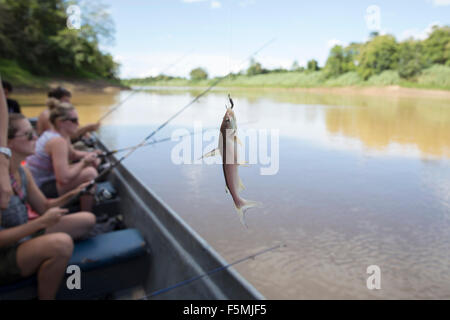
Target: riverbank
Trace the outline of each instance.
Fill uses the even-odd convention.
[[[30,92],[46,90],[53,87],[62,86],[72,91],[103,91],[107,92],[116,90],[129,89],[127,85],[123,84],[119,79],[104,79],[88,74],[84,77],[71,77],[55,76],[51,77],[37,76],[32,74],[28,71],[21,67],[15,62],[10,60],[0,59],[0,74],[2,79],[11,82],[15,92]]]
[[[419,88],[413,88],[403,87],[396,85],[398,86],[370,87],[359,87],[355,86],[341,87],[329,87],[307,88],[300,88],[282,89],[287,91],[308,92],[312,93],[327,94],[352,95],[379,96],[384,96],[386,95],[400,97],[425,97],[446,99],[450,99],[450,90],[423,89]]]
[[[397,71],[389,70],[373,76],[364,81],[357,72],[348,72],[337,77],[328,77],[323,70],[311,72],[303,71],[296,71],[274,72],[249,76],[241,74],[228,76],[217,85],[221,87],[246,88],[267,88],[298,89],[321,88],[327,89],[334,88],[346,88],[351,87],[363,91],[371,91],[373,87],[380,88],[405,88],[440,90],[450,91],[450,66],[435,65],[425,70],[415,78],[408,79],[404,79],[399,76]],[[189,87],[207,87],[213,84],[218,78],[195,81],[184,78],[163,78],[157,77],[155,78],[135,79],[123,80],[122,83],[127,85],[146,86]]]

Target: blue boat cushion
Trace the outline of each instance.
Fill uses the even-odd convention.
[[[69,265],[78,265],[82,271],[85,271],[110,265],[125,261],[145,254],[146,243],[137,229],[126,229],[123,230],[107,233],[76,243]]]

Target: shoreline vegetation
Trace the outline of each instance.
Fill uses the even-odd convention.
[[[439,26],[435,25],[426,39],[418,40],[411,38],[398,42],[393,35],[380,35],[376,32],[372,32],[368,40],[363,43],[353,42],[346,46],[336,45],[330,49],[328,57],[324,66],[320,67],[315,59],[309,60],[305,66],[301,66],[295,60],[290,69],[279,68],[270,70],[263,67],[262,64],[252,59],[248,68],[240,72],[228,75],[218,86],[225,87],[262,88],[329,88],[350,87],[359,88],[363,91],[369,87],[382,87],[391,86],[420,89],[450,90],[450,26]],[[170,76],[161,74],[153,77],[129,79],[121,81],[126,85],[143,86],[185,86],[194,87],[198,86],[209,87],[217,78],[209,78],[207,70],[201,67],[191,70],[188,78]]]
[[[401,79],[396,71],[389,70],[373,76],[367,80],[363,80],[356,72],[349,72],[335,78],[327,78],[323,71],[302,72],[294,71],[274,72],[250,76],[241,74],[229,76],[218,84],[217,87],[248,88],[267,88],[290,89],[320,89],[347,88],[360,89],[365,92],[369,88],[396,87],[437,91],[438,90],[450,91],[450,67],[439,65],[435,65],[423,71],[414,81]],[[162,76],[151,78],[122,80],[122,84],[129,86],[181,87],[209,87],[216,79],[193,80],[184,78],[175,78]]]
[[[97,1],[82,2],[78,1],[52,0],[0,0],[0,72],[2,79],[10,82],[17,91],[45,90],[56,85],[64,85],[74,88],[85,88],[102,89],[111,87],[126,88],[117,76],[119,64],[114,61],[112,55],[102,50],[102,45],[113,43],[114,39],[114,24],[108,12],[108,8]],[[79,16],[69,15],[65,12],[71,4],[77,4],[83,12],[83,19]]]
[[[3,59],[0,58],[0,74],[3,80],[7,80],[13,84],[14,88],[14,92],[24,93],[29,92],[44,91],[54,87],[61,86],[73,91],[108,91],[115,90],[130,89],[130,87],[124,84],[118,79],[111,79],[93,76],[87,77],[70,77],[62,75],[49,76],[42,76],[33,74],[20,66],[15,61]]]

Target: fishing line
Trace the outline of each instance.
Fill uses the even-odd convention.
[[[108,167],[94,179],[82,190],[67,201],[65,205],[66,207],[74,203],[75,200],[77,200],[79,195],[88,194],[96,182],[100,181],[122,162],[139,148],[145,145],[149,139],[150,139],[176,117],[197,101],[228,76],[228,73],[227,75],[216,79],[210,86],[197,96],[185,106],[173,115],[156,129],[147,136],[142,142],[135,146],[130,149],[130,151],[123,156],[117,161]],[[262,46],[248,57],[239,64],[241,64],[251,58],[270,44],[275,41],[275,37]]]
[[[212,275],[219,272],[223,271],[234,265],[236,265],[248,260],[256,258],[258,256],[271,251],[279,248],[286,247],[285,243],[266,249],[265,249],[253,254],[235,261],[231,263],[224,266],[213,269],[205,273],[177,283],[173,285],[163,289],[158,290],[153,292],[148,295],[146,295],[138,300],[147,300],[147,298],[156,296],[167,292],[180,287],[184,286],[193,282]]]
[[[171,121],[192,105],[194,103],[211,90],[227,77],[228,75],[221,77],[217,78],[210,86],[198,95],[186,105],[174,114],[172,116],[146,137],[145,137],[143,141],[131,149],[128,153],[123,156],[116,162],[96,177],[86,189],[88,190],[92,187],[94,183],[100,180],[110,172],[114,168],[117,166],[128,157],[136,150],[141,147],[158,132],[162,129]],[[257,50],[251,54],[251,55],[241,62],[241,64],[251,58],[270,44],[275,41],[275,38],[267,42]]]

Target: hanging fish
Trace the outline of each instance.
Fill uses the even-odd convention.
[[[223,169],[226,187],[226,192],[231,194],[235,207],[241,222],[246,228],[245,215],[247,210],[253,207],[257,207],[262,205],[258,202],[247,200],[240,197],[239,192],[243,190],[244,186],[238,174],[238,167],[244,163],[238,163],[238,156],[237,143],[242,144],[236,136],[237,128],[236,118],[233,110],[234,104],[229,94],[228,95],[231,107],[226,107],[227,109],[222,121],[220,131],[219,144],[217,148],[206,154],[203,157],[215,156],[219,151],[223,161]]]

